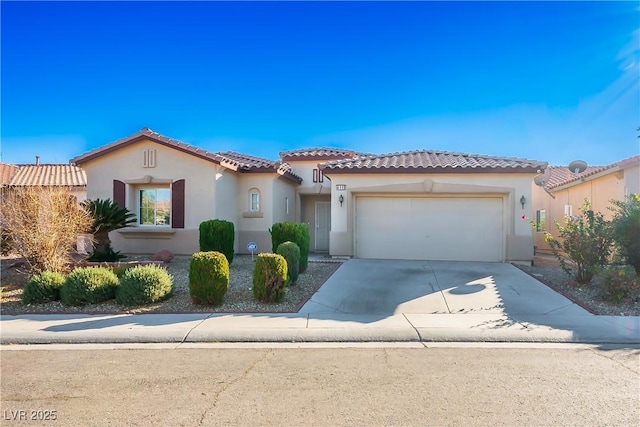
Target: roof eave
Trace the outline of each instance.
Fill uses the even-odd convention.
[[[395,168],[331,168],[326,165],[321,165],[320,167],[324,174],[392,174],[439,174],[443,173],[450,174],[462,174],[483,173],[492,174],[496,173],[503,174],[521,173],[526,174],[539,174],[539,170],[544,168],[541,166],[531,167],[483,168],[460,167],[454,168],[432,167],[419,167],[405,168],[401,167]]]

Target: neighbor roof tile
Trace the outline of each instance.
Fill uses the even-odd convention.
[[[87,180],[85,171],[79,167],[67,164],[43,164],[39,165],[18,165],[18,170],[9,183],[10,186],[87,186]]]

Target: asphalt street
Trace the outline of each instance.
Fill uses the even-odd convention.
[[[2,425],[55,425],[74,426],[107,425],[162,426],[235,425],[247,426],[422,425],[637,425],[640,418],[640,351],[637,346],[617,347],[559,344],[553,345],[397,343],[393,344],[327,345],[300,344],[278,345],[185,344],[129,345],[128,349],[116,345],[32,346],[4,346],[0,352],[2,379]]]

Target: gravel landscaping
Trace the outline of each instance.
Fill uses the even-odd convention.
[[[219,306],[199,306],[192,303],[189,295],[188,284],[189,257],[177,257],[165,266],[174,279],[174,288],[173,295],[165,301],[133,309],[125,309],[112,301],[105,303],[81,307],[69,307],[57,302],[43,304],[23,305],[21,301],[22,291],[26,277],[18,259],[3,257],[1,276],[2,295],[0,299],[1,314],[54,313],[162,313],[217,312],[231,313],[278,312],[296,312],[339,267],[340,263],[326,259],[309,263],[307,271],[299,276],[298,283],[290,287],[284,299],[279,303],[268,304],[255,301],[252,292],[252,280],[253,262],[251,256],[240,255],[235,257],[230,267],[230,285],[223,304]],[[602,300],[599,295],[600,279],[596,278],[591,286],[586,287],[578,285],[565,274],[552,257],[537,257],[533,266],[517,266],[522,270],[595,314],[622,316],[640,316],[640,301],[623,301],[618,304]],[[129,258],[128,260],[145,258]]]
[[[250,255],[236,255],[230,267],[230,284],[223,304],[218,306],[202,306],[193,304],[189,295],[188,278],[190,257],[177,257],[165,265],[174,280],[173,296],[162,302],[132,309],[123,308],[113,301],[81,307],[68,307],[58,301],[44,304],[23,305],[21,301],[22,291],[26,277],[19,267],[9,267],[19,260],[8,258],[2,258],[2,296],[0,300],[2,314],[53,313],[184,313],[202,312],[245,313],[261,312],[266,313],[296,312],[336,270],[341,262],[310,262],[306,271],[300,275],[296,284],[290,287],[283,300],[278,303],[263,303],[254,299],[252,291],[252,275],[254,263]],[[128,258],[124,261],[134,260],[138,258]]]

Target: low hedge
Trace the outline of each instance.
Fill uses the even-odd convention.
[[[60,290],[60,299],[66,305],[78,305],[93,304],[103,302],[115,298],[116,289],[119,283],[117,276],[110,268],[102,267],[81,267],[73,270],[67,277],[64,284]]]
[[[173,285],[173,277],[168,273],[166,269],[155,265],[144,265],[127,269],[122,275],[120,279],[120,284],[116,291],[116,302],[122,305],[131,306],[148,304],[164,300],[171,294]]]
[[[45,271],[32,276],[25,285],[22,297],[23,304],[44,303],[61,299],[60,298],[60,290],[65,282],[65,276],[58,272],[49,271]]]
[[[196,304],[212,304],[217,305],[221,304],[228,289],[229,281],[229,264],[227,259],[224,254],[214,251],[194,253],[190,262],[189,277],[189,290],[192,301]]]
[[[264,302],[280,302],[286,293],[288,287],[287,272],[287,263],[284,257],[280,255],[271,253],[262,253],[257,257],[253,273],[253,293],[255,298]]]

